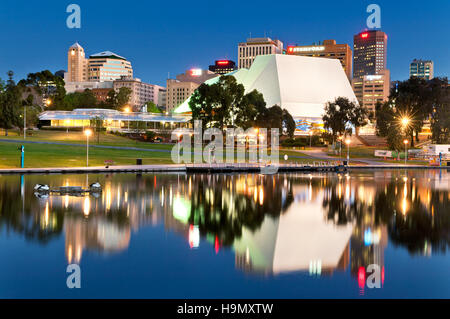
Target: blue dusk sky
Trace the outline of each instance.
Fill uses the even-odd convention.
[[[87,55],[108,50],[125,57],[132,62],[135,76],[149,83],[164,85],[168,74],[172,77],[196,66],[205,69],[217,59],[237,59],[237,45],[251,35],[255,37],[269,36],[283,41],[285,46],[295,44],[306,45],[326,39],[334,39],[339,43],[346,43],[353,47],[353,36],[366,28],[366,6],[374,2],[381,7],[381,29],[388,34],[388,67],[391,71],[391,80],[403,80],[408,78],[409,64],[414,58],[431,59],[435,64],[435,76],[450,76],[450,18],[450,0],[417,1],[385,0],[360,1],[354,0],[328,1],[233,1],[140,1],[94,0],[48,1],[22,0],[12,1],[0,0],[0,78],[5,79],[7,70],[14,70],[16,81],[24,77],[29,73],[47,69],[54,71],[67,69],[67,49],[77,40],[84,48]],[[66,25],[66,8],[71,2],[81,6],[81,29],[69,29]]]

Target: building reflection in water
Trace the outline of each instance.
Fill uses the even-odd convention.
[[[298,272],[304,272],[312,276],[332,275],[336,271],[349,270],[363,293],[369,264],[377,264],[382,270],[384,284],[385,265],[384,254],[388,241],[397,246],[402,246],[412,254],[427,256],[445,251],[449,246],[450,212],[449,173],[445,171],[368,171],[349,174],[282,174],[267,176],[254,174],[242,175],[132,175],[128,174],[110,175],[83,175],[25,176],[25,190],[12,176],[0,178],[0,198],[9,200],[0,200],[0,226],[23,233],[26,239],[47,242],[62,234],[65,236],[65,252],[68,263],[79,263],[85,251],[112,253],[124,251],[129,245],[132,234],[144,226],[163,225],[167,231],[178,233],[186,239],[186,249],[194,249],[203,244],[210,245],[216,255],[223,249],[231,249],[235,255],[236,267],[248,273],[271,275]],[[36,198],[33,194],[33,184],[45,182],[52,187],[64,185],[84,186],[98,180],[103,186],[103,193],[97,197],[50,196],[46,198]]]

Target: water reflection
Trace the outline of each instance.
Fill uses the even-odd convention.
[[[385,270],[384,252],[389,242],[415,255],[428,256],[445,253],[450,244],[450,174],[446,171],[381,171],[353,173],[349,175],[324,174],[237,175],[89,175],[24,176],[0,176],[0,231],[20,233],[27,239],[45,245],[55,238],[64,236],[67,263],[80,262],[84,251],[93,251],[104,254],[118,253],[127,249],[133,233],[146,226],[163,225],[167,231],[176,233],[186,239],[186,249],[195,249],[202,245],[209,245],[213,254],[219,254],[222,249],[234,251],[236,268],[249,273],[272,275],[302,271],[312,276],[330,276],[336,271],[349,271],[363,292],[368,265],[377,263],[382,269],[383,283]],[[103,192],[98,198],[92,197],[51,196],[38,199],[33,193],[35,183],[44,183],[54,187],[63,185],[86,186],[96,181],[103,185]]]

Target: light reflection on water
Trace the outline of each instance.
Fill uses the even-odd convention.
[[[208,263],[221,254],[234,260],[234,269],[224,267],[221,271],[235,277],[236,284],[242,285],[242,278],[233,273],[250,275],[252,280],[271,282],[277,289],[277,279],[287,275],[303,274],[311,278],[327,280],[331,285],[338,274],[345,276],[346,283],[353,282],[360,296],[366,293],[367,267],[372,264],[379,265],[382,271],[382,291],[389,275],[384,253],[388,247],[399,248],[415,258],[431,258],[444,255],[447,266],[449,258],[447,252],[450,242],[450,174],[446,171],[394,171],[381,170],[357,172],[346,174],[281,174],[272,176],[254,175],[160,175],[145,174],[24,176],[0,176],[0,242],[7,245],[12,233],[30,244],[39,243],[41,247],[35,249],[52,249],[45,246],[63,237],[66,264],[79,263],[87,267],[102,256],[101,262],[132,265],[139,257],[129,251],[134,237],[160,227],[185,242],[185,247],[174,251],[184,254],[205,248],[209,251],[196,259],[203,271],[210,271]],[[100,196],[50,196],[46,198],[35,197],[33,186],[38,183],[52,186],[86,186],[98,180],[104,188]],[[14,269],[13,261],[6,261],[0,249],[1,263],[9,269]],[[173,249],[174,242],[161,239],[160,245]],[[292,277],[292,284],[300,285],[305,281],[304,277]],[[328,297],[343,297],[331,289],[322,295]],[[282,297],[275,290],[266,292],[265,297]],[[445,285],[441,291],[444,297],[449,297],[449,289]],[[96,253],[84,263],[83,256],[89,252]],[[306,292],[287,297],[309,297]],[[130,273],[122,272],[123,280],[131,278]],[[397,294],[408,287],[396,286]],[[170,278],[171,265],[167,264],[167,274]],[[2,292],[0,287],[0,296],[8,297],[7,292]],[[427,296],[427,291],[420,290],[421,296]],[[445,274],[448,278],[448,268],[444,267]],[[250,288],[247,297],[253,297]],[[183,286],[181,279],[177,284]],[[157,261],[147,260],[151,264]]]

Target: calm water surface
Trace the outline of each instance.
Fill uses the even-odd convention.
[[[349,174],[283,174],[272,176],[253,175],[188,175],[148,174],[17,176],[0,176],[0,298],[307,298],[400,298],[421,297],[450,298],[450,172],[445,170],[393,171],[378,170],[353,172]],[[58,196],[40,198],[34,194],[34,184],[43,183],[55,187],[68,185],[85,186],[97,181],[104,187],[102,195],[80,197]],[[81,289],[68,290],[66,267],[75,263],[81,266]],[[366,283],[372,272],[367,269],[370,264],[378,265],[381,288],[369,288]]]

